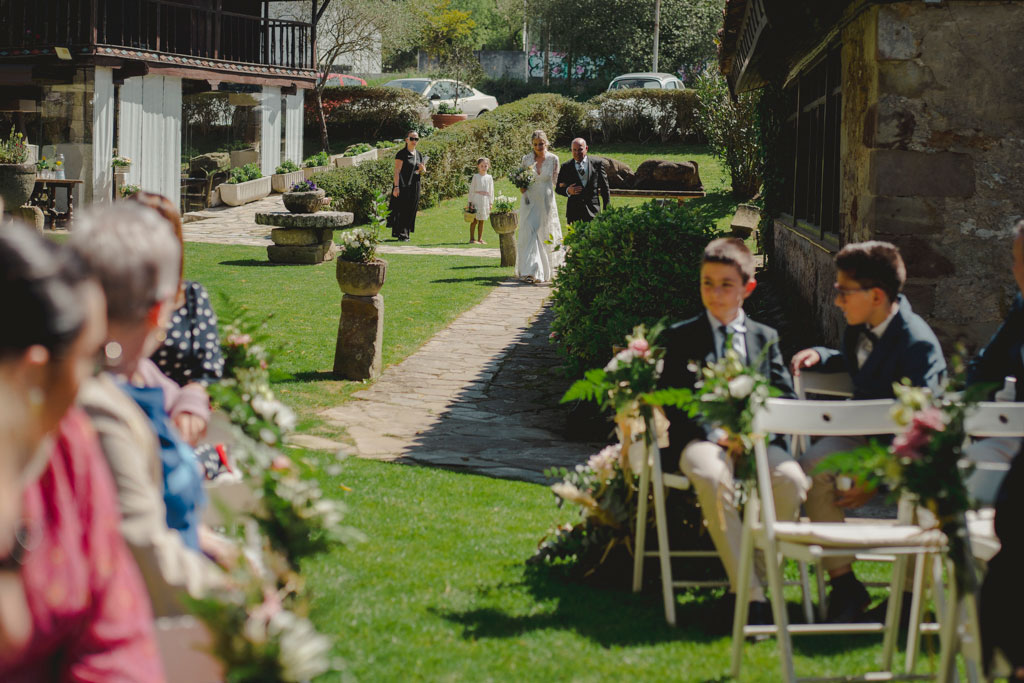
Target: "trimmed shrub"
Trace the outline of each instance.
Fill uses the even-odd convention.
[[[587,369],[603,366],[612,355],[612,350],[637,324],[651,325],[666,316],[671,323],[696,315],[702,308],[699,289],[699,274],[703,248],[717,235],[713,219],[686,205],[664,205],[650,202],[640,206],[606,209],[582,229],[568,231],[565,237],[567,260],[556,276],[552,297],[552,338],[572,376],[581,376]]]
[[[646,142],[656,137],[663,143],[671,139],[683,139],[697,131],[697,95],[691,90],[626,89],[608,92],[592,99],[588,104],[590,108],[583,123],[592,131],[600,133],[603,141],[635,141]]]
[[[311,179],[332,198],[331,209],[335,211],[348,211],[354,213],[354,224],[365,224],[373,213],[374,202],[377,194],[386,191],[392,184],[394,163],[393,158],[364,162],[358,166],[341,168],[314,174]]]
[[[483,93],[493,96],[498,100],[499,104],[507,104],[524,98],[532,94],[556,94],[582,102],[587,100],[603,92],[607,87],[607,80],[577,80],[553,79],[545,86],[540,78],[527,81],[514,78],[499,78],[497,79],[484,79],[474,86]]]
[[[409,89],[359,86],[326,87],[322,95],[325,117],[331,137],[373,139],[402,136],[420,122],[420,113],[427,106],[421,96]],[[315,96],[308,96],[305,101],[305,126],[311,130],[320,130]]]

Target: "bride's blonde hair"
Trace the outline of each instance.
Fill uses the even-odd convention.
[[[543,130],[537,129],[532,134],[531,139],[531,143],[536,140],[541,140],[545,145],[545,147],[550,147],[550,143],[546,134]]]

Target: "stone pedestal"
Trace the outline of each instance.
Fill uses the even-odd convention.
[[[500,261],[500,266],[505,267],[514,267],[516,264],[516,238],[515,233],[504,233],[499,235]]]
[[[380,375],[382,368],[381,347],[382,349],[384,302],[381,294],[369,297],[342,295],[341,310],[333,372],[338,378],[354,380],[376,379]]]
[[[305,214],[279,211],[255,213],[256,224],[274,226],[271,235],[274,245],[268,247],[268,258],[271,262],[297,264],[318,264],[333,258],[333,231],[352,224],[353,214],[349,212],[338,212],[324,211]]]

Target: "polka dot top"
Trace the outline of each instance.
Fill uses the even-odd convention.
[[[185,304],[172,315],[165,342],[151,357],[163,373],[182,386],[192,382],[207,384],[220,379],[223,375],[224,361],[221,352],[216,316],[205,288],[200,283],[185,281]]]

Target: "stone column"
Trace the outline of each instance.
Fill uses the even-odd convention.
[[[341,310],[333,372],[340,378],[354,380],[376,379],[380,375],[382,368],[381,347],[382,349],[384,307],[383,296],[379,294],[368,297],[344,294],[341,301]]]
[[[516,264],[516,247],[515,232],[499,234],[500,259],[500,266],[505,267],[514,267]]]

